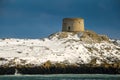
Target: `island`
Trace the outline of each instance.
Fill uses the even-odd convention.
[[[67,74],[95,74],[120,74],[120,40],[111,39],[105,35],[101,35],[91,30],[85,30],[84,25],[84,19],[82,18],[63,18],[62,30],[61,32],[57,32],[52,34],[46,38],[38,39],[26,39],[8,38],[4,38],[0,39],[0,75],[9,74]]]

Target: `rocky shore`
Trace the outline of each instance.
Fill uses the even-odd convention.
[[[88,64],[83,64],[79,65],[79,66],[75,64],[73,65],[66,65],[58,63],[54,64],[51,64],[49,61],[47,62],[43,65],[39,66],[33,66],[35,67],[31,66],[27,66],[29,65],[25,66],[11,67],[0,67],[0,75],[7,75],[22,74],[33,74],[31,75],[36,74],[120,74],[120,67],[119,67],[120,65],[114,64],[104,64],[100,65]]]

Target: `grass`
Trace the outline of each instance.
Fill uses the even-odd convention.
[[[87,30],[85,31],[84,31],[82,36],[81,37],[81,41],[90,42],[88,43],[97,42],[99,43],[103,41],[109,42],[109,38],[108,37],[103,35],[99,35],[96,33],[92,31],[88,30]]]
[[[67,38],[68,36],[69,35],[65,32],[63,32],[59,34],[59,38],[61,39],[62,38]]]

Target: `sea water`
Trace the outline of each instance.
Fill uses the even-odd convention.
[[[101,74],[52,74],[50,75],[0,75],[0,80],[120,80],[120,75],[115,75]]]

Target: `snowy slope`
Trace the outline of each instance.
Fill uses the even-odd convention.
[[[110,39],[111,41],[112,42],[116,45],[120,46],[120,40]]]
[[[96,64],[100,64],[105,61],[109,63],[113,63],[115,61],[119,61],[120,59],[120,46],[116,45],[115,44],[104,41],[103,41],[99,43],[87,43],[80,40],[82,35],[82,33],[79,33],[74,35],[71,33],[66,33],[68,36],[64,38],[60,38],[59,35],[63,32],[60,32],[53,35],[48,38],[40,39],[12,39],[14,38],[8,39],[0,39],[0,65],[7,65],[11,66],[20,65],[32,64],[36,65],[40,65],[44,63],[49,60],[50,61],[53,63],[60,62],[67,64],[76,64],[74,63],[80,64],[84,64],[89,63],[92,61],[90,60],[97,59]],[[119,42],[120,42],[120,41],[116,41]]]

